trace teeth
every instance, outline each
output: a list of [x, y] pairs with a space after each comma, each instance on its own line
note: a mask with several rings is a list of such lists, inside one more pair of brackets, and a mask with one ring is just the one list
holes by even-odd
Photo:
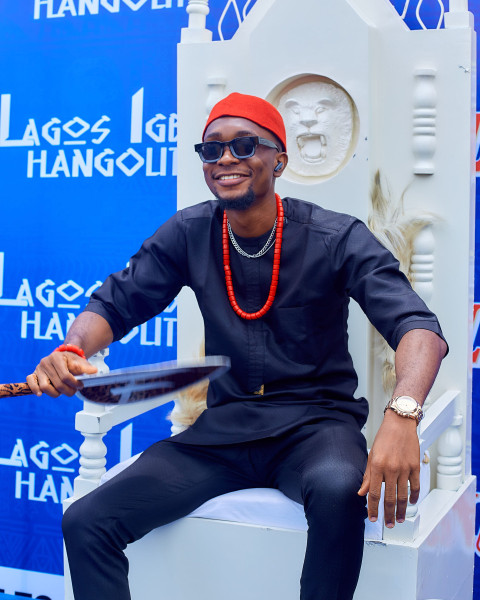
[[224, 175], [219, 178], [221, 180], [237, 179], [241, 177], [240, 175]]

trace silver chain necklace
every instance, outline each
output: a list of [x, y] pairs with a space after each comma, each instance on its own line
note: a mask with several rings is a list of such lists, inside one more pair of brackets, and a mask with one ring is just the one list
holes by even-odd
[[275, 245], [275, 241], [274, 237], [276, 229], [277, 223], [277, 219], [276, 217], [272, 230], [268, 239], [264, 246], [260, 251], [255, 254], [249, 254], [244, 251], [239, 245], [235, 238], [232, 230], [229, 221], [227, 221], [227, 226], [230, 240], [233, 246], [238, 253], [243, 256], [247, 258], [253, 259], [258, 258], [262, 256], [267, 253], [272, 246]]

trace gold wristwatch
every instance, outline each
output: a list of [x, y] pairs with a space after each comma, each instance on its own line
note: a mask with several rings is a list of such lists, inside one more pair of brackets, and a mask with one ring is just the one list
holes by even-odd
[[423, 418], [424, 414], [422, 408], [415, 399], [409, 396], [396, 396], [388, 402], [384, 410], [384, 415], [387, 409], [391, 409], [399, 415], [408, 418], [415, 419], [418, 425]]

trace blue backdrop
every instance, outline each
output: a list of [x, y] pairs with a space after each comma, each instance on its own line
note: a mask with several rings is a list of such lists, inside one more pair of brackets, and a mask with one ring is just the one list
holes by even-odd
[[[185, 0], [3, 0], [0, 10], [0, 201], [2, 220], [0, 247], [0, 381], [23, 381], [41, 358], [62, 342], [70, 323], [86, 303], [91, 293], [110, 272], [120, 269], [148, 235], [174, 212], [176, 204], [176, 45], [187, 20]], [[80, 401], [63, 397], [55, 400], [28, 398], [4, 402], [0, 444], [0, 590], [51, 600], [62, 600], [57, 578], [64, 572], [60, 525], [62, 499], [71, 492], [78, 465], [78, 448], [82, 440], [72, 427]], [[176, 309], [174, 303], [162, 314], [111, 347], [108, 363], [112, 368], [171, 359], [176, 356]], [[115, 430], [108, 437], [107, 467], [118, 460], [121, 440], [125, 451], [133, 426], [132, 454], [169, 433], [166, 407]], [[231, 37], [240, 22], [233, 2], [225, 0], [211, 0], [208, 27], [214, 31], [214, 39]], [[421, 15], [426, 27], [435, 27], [439, 17], [439, 4], [424, 1]], [[474, 440], [474, 472], [480, 472], [480, 441]], [[412, 4], [405, 19], [412, 28], [419, 27]], [[474, 370], [475, 402], [480, 403], [479, 370]], [[251, 0], [237, 1], [239, 11], [254, 4]], [[25, 578], [25, 572], [43, 573], [48, 578]], [[402, 12], [405, 0], [391, 0], [398, 11]], [[470, 1], [471, 9], [478, 15], [478, 0]], [[480, 304], [479, 276], [474, 293]], [[474, 428], [479, 417], [475, 409]], [[474, 345], [480, 347], [480, 334]]]
[[[91, 293], [110, 272], [122, 268], [147, 235], [172, 214], [176, 206], [176, 48], [180, 27], [187, 23], [183, 1], [107, 2], [16, 0], [2, 3], [0, 25], [0, 164], [2, 231], [0, 237], [0, 337], [1, 350], [0, 381], [23, 381], [41, 357], [61, 343], [71, 321], [85, 305]], [[0, 440], [0, 566], [58, 575], [64, 572], [60, 526], [61, 501], [70, 491], [78, 469], [77, 450], [82, 440], [72, 427], [80, 401], [63, 397], [59, 399], [25, 399], [3, 404], [2, 433]], [[176, 312], [174, 304], [163, 314], [111, 347], [110, 367], [161, 361], [176, 358]], [[134, 421], [133, 453], [157, 439], [169, 435], [164, 409]], [[33, 593], [26, 585], [13, 584], [8, 571], [0, 570], [0, 588], [10, 592]], [[121, 429], [109, 435], [108, 463], [118, 460]]]

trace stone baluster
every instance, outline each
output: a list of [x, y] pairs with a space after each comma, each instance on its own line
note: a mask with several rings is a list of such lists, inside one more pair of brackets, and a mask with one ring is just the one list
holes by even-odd
[[454, 417], [451, 425], [439, 438], [437, 448], [438, 455], [437, 460], [438, 464], [437, 469], [437, 487], [441, 489], [454, 491], [458, 490], [463, 481], [462, 455], [463, 451], [463, 442], [461, 432], [461, 427], [463, 420], [463, 416], [459, 414]]
[[[105, 473], [106, 457], [107, 449], [103, 441], [106, 431], [98, 431], [99, 417], [105, 414], [110, 408], [84, 400], [84, 408], [76, 416], [76, 428], [85, 438], [79, 449], [80, 455], [79, 464], [80, 462], [79, 474], [74, 482], [74, 498], [78, 498], [95, 489], [99, 484], [101, 476]], [[104, 362], [109, 353], [108, 347], [89, 358], [90, 363], [97, 367], [99, 373], [107, 373], [110, 367]]]
[[445, 14], [445, 28], [449, 29], [452, 28], [474, 28], [473, 14], [468, 11], [468, 0], [449, 0], [449, 10]]
[[[429, 224], [420, 231], [414, 241], [410, 267], [410, 276], [414, 289], [425, 302], [428, 306], [432, 298], [434, 290], [434, 260], [435, 240], [432, 227]], [[424, 404], [425, 410], [432, 402], [432, 397], [428, 394]]]
[[468, 0], [449, 0], [449, 12], [468, 12]]
[[82, 496], [96, 488], [99, 484], [102, 476], [106, 471], [105, 467], [106, 463], [106, 457], [107, 448], [103, 441], [104, 433], [89, 433], [81, 432], [85, 439], [80, 448], [80, 461], [79, 476], [75, 479], [74, 486], [74, 496], [77, 498]]
[[429, 175], [433, 174], [435, 169], [434, 158], [436, 146], [436, 112], [437, 97], [435, 83], [436, 69], [415, 69], [414, 76], [413, 105], [413, 137], [414, 173], [418, 175]]
[[433, 285], [434, 259], [435, 240], [431, 226], [426, 226], [418, 234], [414, 242], [414, 251], [411, 258], [410, 273], [413, 287], [422, 299], [428, 304], [432, 298], [434, 286]]
[[189, 15], [188, 27], [181, 30], [181, 43], [206, 42], [212, 41], [212, 32], [206, 29], [206, 18], [210, 11], [208, 4], [208, 0], [189, 0], [189, 2], [186, 10]]

